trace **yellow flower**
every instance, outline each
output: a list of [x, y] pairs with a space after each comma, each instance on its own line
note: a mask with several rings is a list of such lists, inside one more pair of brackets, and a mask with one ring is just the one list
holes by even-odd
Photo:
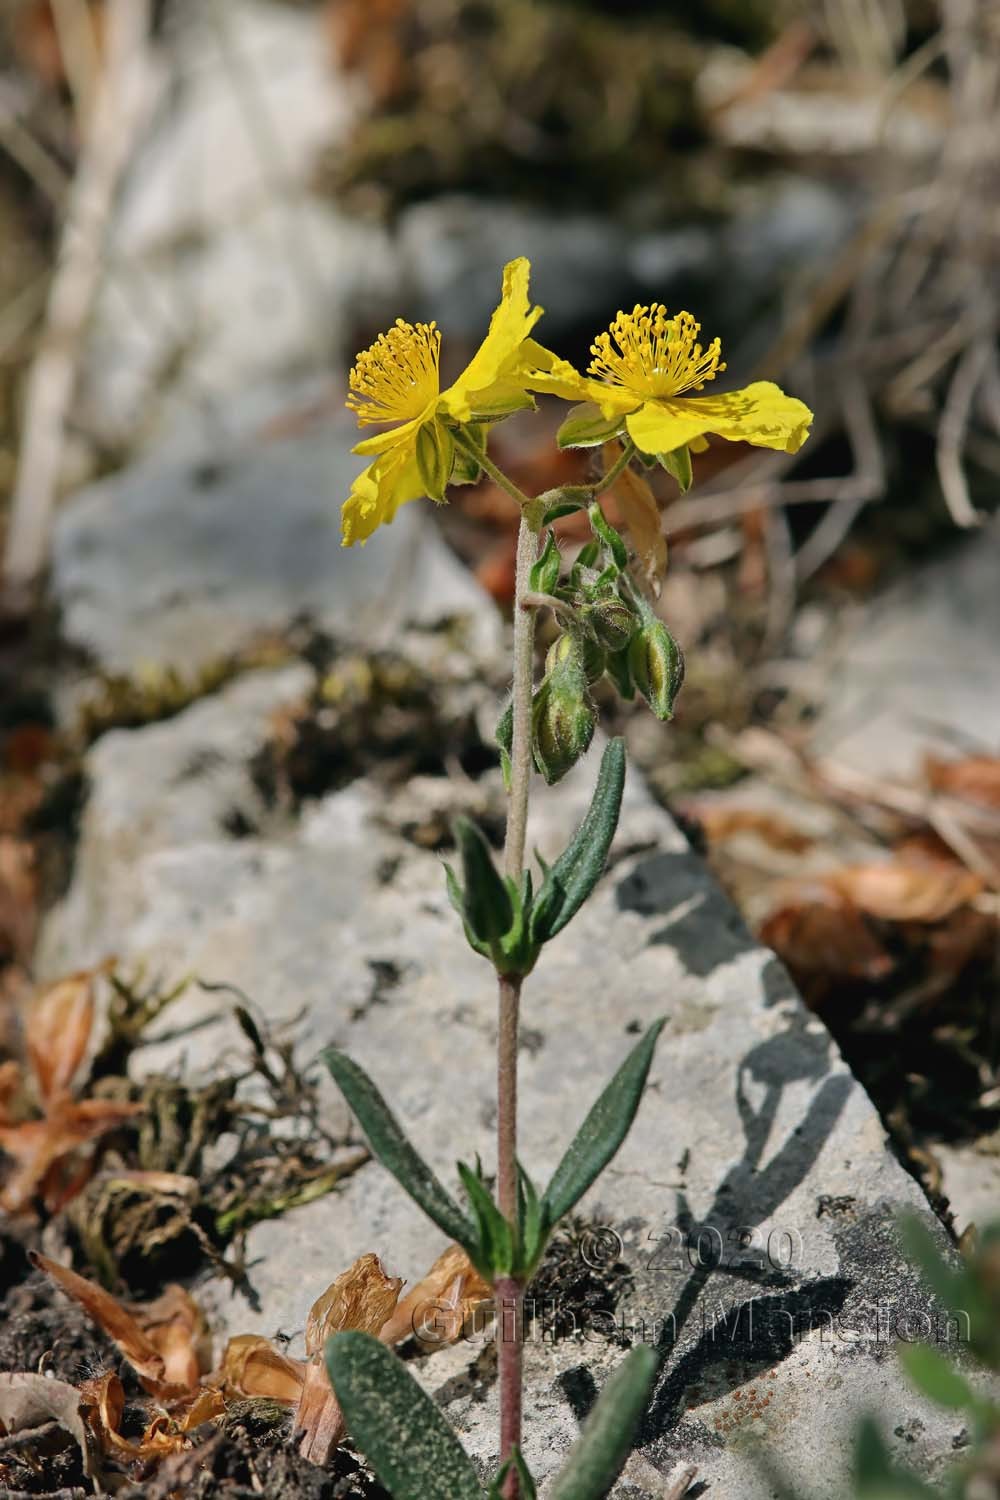
[[401, 505], [428, 492], [428, 471], [436, 471], [435, 498], [440, 499], [450, 476], [454, 447], [444, 418], [457, 423], [496, 419], [532, 402], [520, 374], [521, 347], [543, 310], [528, 303], [529, 262], [522, 256], [504, 268], [501, 299], [480, 348], [456, 382], [442, 392], [439, 383], [440, 334], [435, 324], [409, 324], [401, 319], [358, 358], [350, 376], [350, 395], [346, 404], [357, 414], [359, 425], [393, 424], [389, 429], [358, 443], [353, 451], [373, 458], [373, 462], [357, 477], [342, 512], [343, 545], [366, 540], [379, 525], [390, 523]]
[[686, 311], [669, 318], [663, 304], [637, 305], [631, 313], [619, 312], [609, 329], [594, 341], [588, 379], [530, 338], [525, 345], [524, 360], [535, 363], [522, 377], [528, 389], [555, 394], [565, 399], [593, 403], [607, 423], [623, 425], [640, 451], [649, 454], [669, 453], [687, 444], [701, 450], [709, 432], [727, 439], [795, 453], [807, 438], [813, 414], [801, 401], [787, 396], [773, 382], [757, 381], [737, 391], [701, 397], [692, 395], [725, 369], [717, 337], [705, 347], [697, 341], [701, 325]]

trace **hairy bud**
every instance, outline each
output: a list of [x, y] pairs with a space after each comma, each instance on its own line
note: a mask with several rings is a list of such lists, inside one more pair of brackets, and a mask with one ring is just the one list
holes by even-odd
[[683, 681], [684, 665], [683, 655], [664, 624], [654, 617], [650, 617], [631, 641], [627, 655], [628, 665], [637, 688], [646, 699], [658, 719], [667, 721], [672, 717], [674, 701]]

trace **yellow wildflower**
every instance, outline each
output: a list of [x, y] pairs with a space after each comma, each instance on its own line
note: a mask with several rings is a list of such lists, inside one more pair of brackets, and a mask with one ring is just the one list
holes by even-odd
[[440, 334], [434, 323], [413, 325], [400, 320], [357, 359], [350, 377], [350, 395], [346, 405], [357, 414], [359, 425], [393, 424], [389, 429], [358, 443], [353, 452], [373, 456], [373, 462], [357, 477], [342, 512], [343, 545], [366, 540], [379, 525], [391, 522], [401, 504], [429, 493], [440, 500], [451, 475], [455, 447], [447, 424], [493, 420], [532, 403], [520, 374], [521, 348], [543, 309], [530, 306], [528, 298], [529, 261], [523, 257], [510, 262], [504, 269], [500, 304], [494, 312], [486, 338], [468, 366], [452, 385], [442, 392], [439, 383]]
[[534, 365], [522, 378], [529, 389], [551, 393], [568, 400], [588, 402], [597, 408], [592, 417], [604, 419], [611, 429], [624, 426], [640, 452], [665, 455], [686, 445], [703, 449], [706, 433], [794, 454], [807, 438], [813, 414], [803, 402], [785, 395], [775, 383], [759, 380], [737, 391], [705, 396], [692, 396], [725, 369], [717, 337], [705, 347], [699, 342], [700, 324], [686, 311], [669, 318], [662, 303], [618, 313], [609, 330], [594, 340], [588, 378], [529, 338], [523, 357]]

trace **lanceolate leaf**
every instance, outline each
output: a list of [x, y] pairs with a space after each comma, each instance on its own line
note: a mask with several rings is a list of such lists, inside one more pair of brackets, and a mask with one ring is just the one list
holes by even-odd
[[625, 777], [625, 749], [623, 739], [610, 740], [604, 752], [593, 799], [587, 814], [567, 848], [546, 873], [532, 912], [531, 925], [532, 938], [537, 943], [546, 942], [563, 929], [579, 909], [600, 878], [617, 825]]
[[630, 1450], [635, 1431], [647, 1407], [657, 1368], [657, 1354], [649, 1345], [640, 1345], [632, 1349], [606, 1384], [578, 1440], [549, 1492], [549, 1500], [604, 1500]]
[[640, 1102], [658, 1037], [666, 1020], [662, 1019], [649, 1028], [594, 1104], [555, 1172], [543, 1196], [542, 1212], [551, 1226], [572, 1209], [617, 1152], [629, 1131]]
[[322, 1058], [365, 1132], [373, 1153], [424, 1212], [442, 1231], [465, 1248], [471, 1255], [479, 1252], [475, 1228], [410, 1143], [376, 1086], [360, 1066], [337, 1049], [328, 1047], [322, 1054]]
[[326, 1343], [326, 1361], [330, 1380], [344, 1413], [351, 1436], [370, 1463], [381, 1483], [395, 1500], [427, 1500], [431, 1495], [443, 1500], [484, 1500], [484, 1493], [472, 1463], [432, 1399], [423, 1390], [396, 1355], [372, 1335], [351, 1331], [335, 1335]]

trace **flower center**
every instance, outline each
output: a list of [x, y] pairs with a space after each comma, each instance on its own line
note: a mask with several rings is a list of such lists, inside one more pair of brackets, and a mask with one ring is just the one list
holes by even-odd
[[412, 325], [398, 318], [388, 333], [380, 334], [368, 350], [358, 355], [349, 379], [350, 393], [346, 405], [357, 414], [359, 426], [388, 422], [406, 421], [420, 415], [439, 392], [439, 360], [441, 336], [435, 323]]
[[631, 313], [619, 312], [607, 333], [600, 334], [590, 349], [594, 357], [588, 372], [608, 383], [625, 389], [647, 399], [663, 398], [702, 388], [705, 383], [727, 367], [722, 361], [720, 340], [715, 337], [705, 350], [697, 340], [701, 325], [688, 312], [681, 312], [671, 319], [662, 303], [648, 307], [636, 305]]

